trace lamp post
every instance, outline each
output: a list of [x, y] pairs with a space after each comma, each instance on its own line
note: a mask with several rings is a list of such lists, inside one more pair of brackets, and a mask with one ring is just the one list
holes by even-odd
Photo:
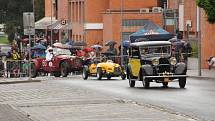
[[124, 0], [121, 0], [121, 10], [120, 14], [121, 18], [121, 24], [120, 31], [121, 35], [120, 33], [121, 38], [120, 36], [121, 40], [121, 53], [120, 51], [121, 55], [121, 66], [125, 64], [123, 64], [124, 60], [123, 49], [123, 10]]

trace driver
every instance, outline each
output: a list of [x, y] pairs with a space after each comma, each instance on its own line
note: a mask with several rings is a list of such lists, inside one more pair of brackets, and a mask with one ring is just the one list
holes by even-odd
[[46, 61], [51, 61], [54, 55], [53, 52], [53, 48], [51, 47], [50, 46], [47, 50], [46, 57]]

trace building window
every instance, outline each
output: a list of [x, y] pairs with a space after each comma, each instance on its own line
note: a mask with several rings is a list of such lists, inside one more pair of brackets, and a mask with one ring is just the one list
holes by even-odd
[[123, 26], [144, 26], [147, 22], [148, 24], [148, 20], [140, 19], [126, 19], [128, 20], [123, 20]]

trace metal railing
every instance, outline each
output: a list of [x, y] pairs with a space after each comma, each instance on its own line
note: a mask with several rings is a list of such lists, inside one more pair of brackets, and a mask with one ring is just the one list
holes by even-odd
[[1, 61], [0, 68], [0, 76], [8, 78], [12, 78], [27, 77], [28, 75], [29, 65], [28, 61], [24, 60], [8, 60], [4, 61], [0, 60]]

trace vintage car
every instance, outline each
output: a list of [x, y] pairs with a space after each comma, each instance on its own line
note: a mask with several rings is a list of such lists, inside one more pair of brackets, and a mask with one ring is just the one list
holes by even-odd
[[150, 87], [150, 82], [153, 82], [162, 83], [164, 87], [167, 87], [169, 82], [171, 82], [175, 80], [178, 80], [180, 88], [184, 88], [186, 84], [186, 77], [187, 68], [185, 64], [186, 63], [181, 62], [177, 63], [176, 58], [171, 56], [171, 43], [168, 41], [144, 41], [140, 42], [136, 42], [130, 45], [129, 54], [129, 61], [127, 71], [127, 77], [129, 81], [129, 86], [131, 87], [135, 87], [135, 82], [138, 81], [142, 81], [143, 85], [146, 89]]
[[53, 48], [54, 54], [54, 56], [51, 61], [48, 61], [43, 58], [41, 58], [33, 59], [32, 70], [32, 77], [36, 77], [38, 73], [38, 72], [53, 73], [54, 76], [57, 77], [61, 77], [59, 76], [66, 77], [67, 77], [70, 72], [79, 71], [81, 71], [83, 69], [82, 58], [72, 55], [70, 49], [60, 48]]
[[98, 59], [88, 60], [88, 64], [85, 65], [83, 69], [83, 75], [82, 75], [84, 80], [88, 79], [89, 76], [93, 76], [97, 77], [98, 80], [100, 80], [103, 78], [101, 77], [106, 77], [107, 79], [111, 79], [113, 77], [117, 77], [122, 76], [120, 77], [124, 80], [126, 78], [126, 74], [124, 70], [119, 64], [115, 63], [111, 60], [107, 58], [104, 57], [101, 61], [97, 58]]

